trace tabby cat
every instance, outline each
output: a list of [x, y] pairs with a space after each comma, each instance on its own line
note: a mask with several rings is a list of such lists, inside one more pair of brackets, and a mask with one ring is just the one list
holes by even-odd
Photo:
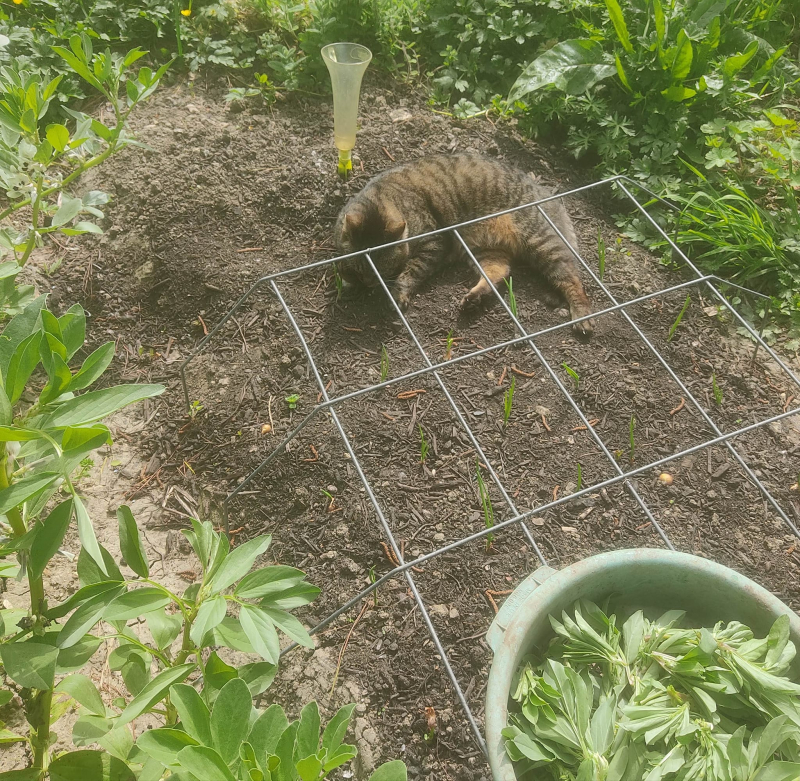
[[[335, 240], [343, 253], [358, 251], [462, 222], [540, 199], [549, 194], [528, 174], [501, 161], [476, 154], [434, 155], [395, 167], [376, 176], [343, 207], [335, 226]], [[510, 274], [512, 263], [528, 264], [537, 270], [568, 304], [573, 319], [590, 314], [591, 308], [571, 252], [535, 207], [466, 226], [459, 231], [490, 280], [498, 287]], [[369, 253], [384, 279], [394, 279], [394, 294], [400, 308], [407, 308], [420, 284], [441, 268], [450, 258], [467, 258], [456, 237], [449, 232]], [[379, 284], [365, 256], [342, 261], [339, 268], [344, 281], [373, 287]], [[574, 248], [578, 246], [573, 226], [561, 199], [542, 205], [548, 215]], [[483, 276], [461, 301], [464, 307], [476, 306], [493, 293]], [[590, 336], [594, 328], [591, 319], [573, 325], [577, 333]]]

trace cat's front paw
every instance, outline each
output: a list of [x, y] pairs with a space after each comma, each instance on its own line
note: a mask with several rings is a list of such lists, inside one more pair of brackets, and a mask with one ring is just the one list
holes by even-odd
[[483, 292], [475, 288], [473, 288], [463, 297], [460, 303], [460, 308], [463, 310], [473, 310], [478, 308], [481, 306], [484, 297]]
[[[595, 328], [595, 322], [593, 318], [585, 320], [578, 321], [572, 324], [573, 333], [582, 338], [589, 339], [593, 336]], [[589, 309], [584, 310], [582, 309], [579, 311], [574, 311], [571, 313], [573, 319], [586, 316], [591, 313]]]
[[396, 289], [393, 293], [393, 297], [399, 309], [403, 312], [407, 311], [409, 309], [411, 302], [411, 295], [408, 291]]

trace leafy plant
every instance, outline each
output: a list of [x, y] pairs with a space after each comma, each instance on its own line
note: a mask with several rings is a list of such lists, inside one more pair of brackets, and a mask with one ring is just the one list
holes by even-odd
[[380, 367], [380, 381], [385, 382], [389, 373], [389, 358], [387, 349], [385, 344], [381, 344]]
[[[62, 76], [58, 76], [45, 83], [34, 75], [9, 67], [0, 69], [0, 177], [10, 204], [0, 212], [0, 220], [6, 222], [0, 231], [0, 257], [12, 257], [1, 265], [5, 312], [14, 313], [32, 298], [33, 289], [13, 287], [14, 277], [46, 235], [58, 233], [70, 236], [88, 233], [102, 233], [102, 228], [86, 217], [103, 218], [103, 212], [98, 208], [108, 202], [108, 196], [98, 191], [90, 191], [81, 197], [69, 195], [68, 188], [82, 173], [100, 164], [113, 154], [133, 142], [127, 131], [128, 117], [135, 107], [154, 92], [167, 69], [168, 62], [155, 72], [143, 65], [135, 75], [129, 68], [147, 53], [137, 48], [122, 55], [109, 51], [94, 53], [90, 36], [85, 35], [70, 38], [70, 49], [57, 45], [52, 49], [63, 59], [69, 69], [80, 76], [110, 103], [115, 118], [112, 127], [75, 110], [66, 110], [77, 121], [73, 132], [66, 125], [45, 120]], [[19, 231], [7, 218], [29, 208], [29, 223]]]
[[[356, 746], [343, 743], [355, 705], [347, 705], [339, 710], [321, 732], [320, 713], [316, 702], [312, 701], [303, 708], [298, 719], [290, 722], [280, 704], [274, 704], [263, 711], [253, 709], [251, 692], [246, 683], [235, 677], [222, 686], [211, 708], [207, 707], [193, 688], [180, 683], [170, 690], [181, 720], [174, 726], [145, 731], [135, 745], [153, 761], [167, 767], [172, 774], [189, 774], [193, 778], [227, 781], [249, 781], [253, 779], [283, 778], [313, 781], [326, 778], [331, 772], [357, 756]], [[406, 767], [400, 760], [383, 764], [371, 775], [371, 781], [406, 781]]]
[[712, 373], [712, 388], [714, 399], [716, 404], [721, 407], [724, 401], [724, 397], [722, 391], [717, 383], [715, 373]]
[[301, 397], [300, 394], [295, 393], [285, 397], [285, 401], [289, 409], [292, 410], [296, 409], [298, 401]]
[[511, 277], [508, 277], [505, 281], [508, 293], [508, 302], [509, 308], [512, 314], [516, 318], [517, 316], [517, 304], [514, 292], [513, 291], [513, 281]]
[[572, 379], [574, 382], [576, 391], [579, 389], [580, 377], [578, 373], [567, 364], [562, 362], [562, 367]]
[[509, 420], [513, 406], [513, 400], [515, 389], [515, 377], [513, 377], [510, 385], [504, 393], [504, 412], [503, 425], [506, 426]]
[[[481, 472], [479, 463], [476, 463], [476, 478], [484, 517], [485, 527], [487, 529], [493, 528], [495, 524], [493, 507], [489, 493]], [[491, 548], [494, 541], [494, 534], [490, 533], [485, 536], [485, 545], [487, 553]]]
[[668, 333], [667, 341], [670, 342], [674, 336], [689, 306], [691, 302], [691, 295], [687, 294], [685, 301], [675, 320], [671, 326]]
[[515, 763], [518, 778], [531, 769], [550, 778], [618, 779], [623, 778], [707, 778], [713, 781], [749, 781], [753, 779], [794, 778], [800, 770], [797, 760], [800, 738], [798, 695], [800, 686], [785, 676], [796, 651], [789, 639], [789, 620], [785, 615], [777, 620], [766, 638], [756, 639], [750, 629], [737, 622], [719, 623], [710, 629], [679, 629], [683, 611], [669, 611], [653, 622], [637, 610], [619, 627], [620, 617], [607, 614], [592, 602], [576, 603], [571, 615], [549, 616], [557, 637], [540, 663], [527, 658], [517, 675], [512, 697], [517, 704], [503, 733], [507, 754]]
[[426, 462], [428, 456], [429, 450], [429, 444], [426, 438], [425, 433], [421, 425], [418, 425], [419, 432], [420, 436], [420, 463], [423, 464]]

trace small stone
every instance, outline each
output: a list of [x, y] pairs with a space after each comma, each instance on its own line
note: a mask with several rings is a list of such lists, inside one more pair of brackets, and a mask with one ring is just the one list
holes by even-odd
[[550, 410], [544, 406], [538, 405], [534, 409], [537, 415], [544, 416], [546, 417], [550, 415]]
[[532, 524], [537, 526], [541, 526], [545, 525], [545, 521], [543, 518], [537, 517], [533, 517], [528, 519], [528, 521]]
[[401, 107], [391, 111], [389, 115], [392, 122], [395, 123], [405, 122], [411, 119], [413, 115], [410, 110], [404, 107]]
[[449, 618], [452, 619], [457, 619], [461, 616], [460, 615], [459, 611], [455, 608], [451, 608], [449, 612]]
[[429, 613], [432, 615], [442, 616], [445, 617], [449, 617], [450, 611], [446, 605], [442, 604], [437, 604], [429, 607]]
[[578, 534], [578, 530], [574, 527], [570, 526], [562, 526], [561, 528], [563, 532], [573, 534]]

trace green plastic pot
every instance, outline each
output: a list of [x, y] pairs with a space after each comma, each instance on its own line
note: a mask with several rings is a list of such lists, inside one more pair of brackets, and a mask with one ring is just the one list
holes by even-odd
[[[791, 639], [800, 647], [800, 617], [768, 591], [737, 572], [714, 562], [687, 554], [657, 549], [630, 549], [599, 554], [557, 571], [544, 566], [532, 574], [507, 598], [489, 630], [487, 640], [494, 654], [487, 690], [485, 729], [489, 759], [494, 781], [516, 781], [511, 761], [507, 758], [501, 731], [506, 726], [508, 702], [512, 678], [526, 652], [545, 650], [553, 635], [548, 616], [569, 608], [579, 599], [588, 599], [598, 603], [613, 595], [616, 608], [623, 611], [640, 609], [656, 612], [671, 609], [685, 610], [689, 620], [698, 625], [710, 626], [719, 621], [739, 620], [760, 636], [764, 636], [778, 616], [789, 615]], [[799, 666], [795, 661], [795, 676]]]

